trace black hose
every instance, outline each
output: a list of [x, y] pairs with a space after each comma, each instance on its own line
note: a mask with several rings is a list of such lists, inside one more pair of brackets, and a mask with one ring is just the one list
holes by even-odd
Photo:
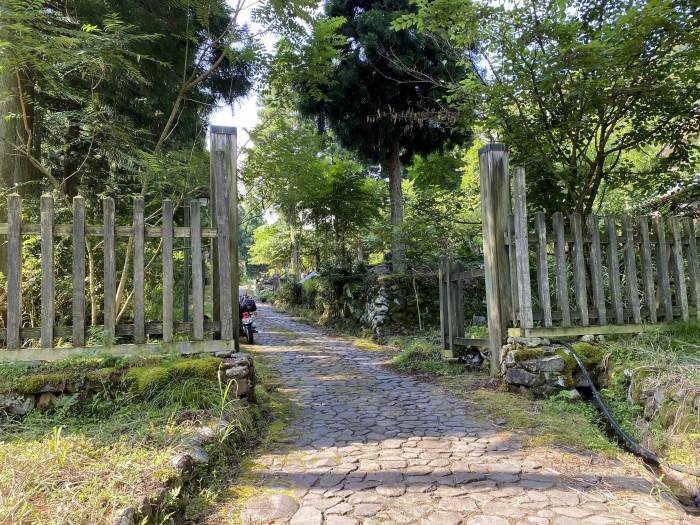
[[668, 463], [662, 460], [658, 455], [641, 445], [628, 433], [621, 427], [612, 414], [609, 408], [595, 386], [579, 355], [569, 343], [562, 341], [551, 341], [554, 343], [562, 345], [575, 360], [583, 376], [590, 386], [594, 403], [601, 413], [604, 415], [611, 427], [619, 437], [626, 448], [631, 452], [638, 456], [642, 457], [647, 462], [657, 466], [663, 465], [670, 469], [697, 477], [700, 477], [700, 469], [696, 469], [679, 465]]

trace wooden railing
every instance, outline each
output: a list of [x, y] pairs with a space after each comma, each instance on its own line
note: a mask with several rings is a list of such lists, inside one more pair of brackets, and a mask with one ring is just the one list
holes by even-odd
[[[5, 341], [8, 352], [0, 351], [0, 359], [13, 358], [43, 359], [66, 355], [66, 351], [52, 353], [32, 351], [23, 347], [28, 340], [39, 339], [41, 348], [52, 349], [57, 338], [70, 337], [73, 349], [83, 348], [86, 342], [86, 238], [96, 237], [102, 240], [103, 268], [103, 284], [102, 325], [97, 326], [111, 351], [121, 353], [135, 350], [114, 348], [112, 341], [127, 338], [135, 345], [144, 345], [150, 336], [159, 336], [161, 343], [172, 343], [177, 334], [188, 334], [193, 342], [205, 342], [205, 333], [211, 340], [222, 341], [220, 345], [194, 345], [198, 351], [214, 351], [230, 345], [238, 347], [238, 311], [232, 307], [238, 296], [237, 220], [237, 203], [235, 165], [235, 128], [211, 127], [211, 226], [202, 227], [200, 200], [196, 198], [189, 203], [190, 226], [174, 226], [173, 201], [162, 201], [160, 227], [145, 227], [145, 204], [142, 198], [134, 199], [131, 225], [116, 225], [115, 201], [109, 197], [102, 199], [102, 224], [86, 224], [85, 201], [80, 195], [73, 199], [73, 221], [69, 224], [54, 224], [54, 201], [51, 195], [42, 195], [40, 205], [40, 224], [27, 224], [22, 222], [22, 200], [18, 194], [8, 196], [8, 222], [0, 225], [0, 235], [7, 237], [6, 302], [6, 327], [0, 330], [0, 341]], [[41, 251], [41, 326], [24, 326], [21, 297], [23, 237], [40, 235]], [[72, 322], [70, 326], [56, 325], [55, 299], [56, 287], [54, 248], [57, 237], [72, 237]], [[189, 238], [191, 247], [191, 289], [193, 312], [192, 322], [174, 322], [174, 266], [173, 251], [174, 239]], [[145, 261], [145, 241], [149, 238], [160, 238], [162, 265], [162, 307], [161, 319], [146, 321], [144, 292], [147, 279]], [[117, 241], [127, 238], [131, 243], [132, 288], [133, 321], [117, 324]], [[205, 321], [202, 240], [213, 240], [213, 320]], [[189, 351], [192, 345], [178, 344], [180, 350]]]

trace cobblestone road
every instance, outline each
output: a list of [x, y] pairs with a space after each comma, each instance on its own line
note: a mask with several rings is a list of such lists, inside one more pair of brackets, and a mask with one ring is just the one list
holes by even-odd
[[522, 435], [506, 431], [486, 419], [473, 416], [474, 407], [436, 386], [394, 373], [380, 366], [382, 355], [361, 350], [338, 338], [329, 337], [302, 323], [263, 306], [260, 316], [259, 351], [269, 357], [296, 409], [290, 443], [261, 457], [253, 474], [262, 494], [248, 501], [240, 516], [243, 524], [274, 523], [342, 525], [392, 523], [419, 523], [445, 525], [580, 524], [671, 524], [700, 523], [666, 501], [635, 462], [625, 463], [544, 447], [523, 448]]

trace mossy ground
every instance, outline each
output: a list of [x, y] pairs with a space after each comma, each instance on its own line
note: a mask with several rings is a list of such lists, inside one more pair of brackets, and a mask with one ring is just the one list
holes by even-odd
[[525, 443], [531, 446], [544, 445], [562, 446], [578, 451], [594, 451], [613, 457], [622, 452], [615, 442], [611, 441], [603, 430], [599, 416], [592, 406], [582, 401], [571, 401], [562, 396], [557, 396], [542, 400], [536, 400], [514, 393], [498, 390], [480, 388], [469, 392], [468, 396], [493, 418], [503, 418], [509, 428], [516, 430], [526, 429], [529, 436]]
[[[33, 412], [21, 420], [0, 419], [0, 523], [59, 523], [94, 524], [111, 523], [111, 514], [161, 490], [173, 473], [167, 462], [176, 452], [179, 438], [200, 422], [224, 420], [230, 423], [223, 439], [208, 447], [214, 469], [226, 463], [234, 462], [259, 427], [264, 424], [263, 409], [224, 396], [216, 375], [219, 359], [205, 358], [167, 358], [159, 362], [139, 360], [126, 362], [111, 360], [92, 362], [88, 368], [62, 363], [55, 368], [39, 367], [30, 381], [45, 381], [47, 376], [83, 373], [93, 377], [110, 376], [120, 369], [118, 387], [101, 389], [87, 401], [76, 395], [63, 397], [56, 411], [50, 414]], [[153, 519], [152, 523], [174, 523], [174, 516], [183, 514], [173, 490], [163, 511]], [[199, 476], [182, 490], [190, 494], [207, 493], [207, 476]], [[26, 379], [15, 371], [3, 368], [3, 380], [27, 386]], [[112, 366], [93, 369], [107, 364]]]

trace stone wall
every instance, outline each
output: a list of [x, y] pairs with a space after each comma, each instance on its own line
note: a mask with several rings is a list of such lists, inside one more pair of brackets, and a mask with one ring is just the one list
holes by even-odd
[[[562, 346], [550, 343], [547, 338], [532, 338], [510, 337], [502, 349], [502, 370], [506, 383], [521, 390], [526, 390], [538, 396], [547, 396], [559, 391], [589, 386], [580, 372], [574, 359]], [[574, 348], [581, 357], [594, 382], [599, 383], [601, 378], [599, 373], [603, 356], [597, 346], [586, 340], [573, 344]]]
[[[0, 386], [0, 412], [12, 416], [24, 416], [33, 410], [46, 411], [56, 408], [63, 397], [76, 395], [85, 398], [107, 387], [124, 388], [124, 379], [131, 368], [104, 367], [91, 370], [75, 372], [58, 370], [54, 372], [32, 374], [31, 371], [14, 386]], [[236, 397], [254, 400], [255, 374], [252, 357], [247, 353], [219, 352], [214, 357], [219, 358], [218, 373], [224, 384], [233, 381], [231, 391]]]

